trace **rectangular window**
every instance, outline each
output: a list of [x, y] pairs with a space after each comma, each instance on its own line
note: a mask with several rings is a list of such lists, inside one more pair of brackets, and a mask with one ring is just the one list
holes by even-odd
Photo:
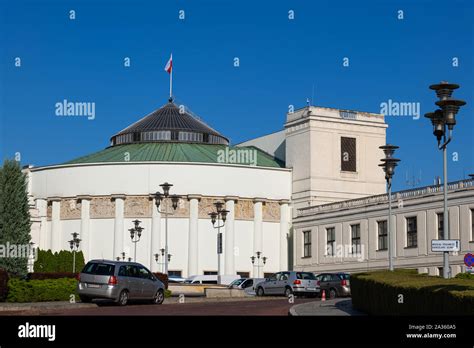
[[407, 247], [417, 247], [417, 218], [415, 217], [409, 217], [406, 219], [407, 223]]
[[327, 234], [327, 238], [326, 255], [330, 256], [334, 256], [335, 254], [335, 240], [336, 242], [335, 233], [335, 228], [333, 227], [331, 227], [326, 229]]
[[303, 257], [311, 257], [311, 231], [303, 231], [304, 247], [303, 253]]
[[250, 272], [237, 272], [237, 275], [240, 275], [242, 279], [243, 278], [249, 278], [250, 276]]
[[204, 271], [203, 274], [206, 275], [217, 275], [218, 272], [216, 271]]
[[169, 270], [168, 272], [168, 276], [177, 277], [182, 277], [182, 271], [180, 270]]
[[387, 231], [387, 220], [382, 220], [384, 221], [379, 221], [377, 222], [378, 226], [378, 250], [387, 250], [388, 246], [388, 241], [387, 236], [388, 238]]
[[444, 213], [438, 213], [437, 216], [437, 220], [438, 228], [437, 226], [438, 235], [438, 239], [440, 240], [444, 239]]
[[360, 224], [355, 224], [357, 225], [351, 225], [352, 248], [352, 254], [360, 254], [361, 252], [361, 245], [360, 228]]
[[471, 241], [474, 241], [474, 209], [472, 209], [470, 210], [471, 214]]
[[356, 138], [341, 137], [341, 171], [356, 172]]

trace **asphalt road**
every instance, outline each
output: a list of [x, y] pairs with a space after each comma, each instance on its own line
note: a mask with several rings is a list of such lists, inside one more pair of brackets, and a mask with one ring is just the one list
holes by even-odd
[[286, 297], [282, 297], [277, 299], [242, 300], [208, 301], [189, 303], [171, 303], [159, 305], [143, 304], [135, 303], [123, 307], [112, 305], [103, 305], [93, 308], [44, 310], [38, 311], [4, 312], [2, 315], [41, 315], [74, 316], [94, 316], [98, 315], [113, 316], [141, 316], [145, 315], [158, 316], [181, 315], [189, 316], [200, 315], [224, 316], [229, 315], [256, 316], [287, 316], [289, 310], [293, 305], [308, 302], [313, 302], [319, 300], [315, 298], [296, 298], [291, 304]]

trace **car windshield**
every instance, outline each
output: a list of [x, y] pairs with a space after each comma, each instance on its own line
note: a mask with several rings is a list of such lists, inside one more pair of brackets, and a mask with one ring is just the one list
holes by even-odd
[[111, 264], [101, 263], [88, 263], [84, 268], [82, 272], [83, 273], [97, 275], [113, 275], [115, 270], [115, 266]]
[[339, 277], [344, 280], [350, 280], [350, 275], [348, 274], [338, 274]]
[[316, 278], [314, 274], [309, 272], [297, 272], [296, 274], [296, 278], [299, 279], [316, 280]]
[[237, 286], [241, 284], [245, 281], [245, 278], [241, 279], [237, 279], [233, 281], [230, 285], [235, 285]]

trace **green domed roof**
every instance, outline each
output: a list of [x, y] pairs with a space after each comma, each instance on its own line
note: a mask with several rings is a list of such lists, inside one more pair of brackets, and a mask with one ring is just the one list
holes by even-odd
[[157, 142], [141, 143], [118, 145], [109, 147], [101, 151], [72, 160], [65, 163], [66, 164], [103, 163], [104, 162], [150, 162], [156, 161], [163, 162], [188, 162], [224, 164], [234, 164], [252, 166], [281, 168], [284, 167], [284, 163], [255, 147], [232, 147], [224, 145], [219, 145], [188, 143]]

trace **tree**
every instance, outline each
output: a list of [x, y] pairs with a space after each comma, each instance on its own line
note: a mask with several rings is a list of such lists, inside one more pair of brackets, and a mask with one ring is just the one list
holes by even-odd
[[23, 255], [18, 252], [29, 250], [31, 224], [28, 201], [26, 176], [21, 170], [20, 165], [17, 161], [11, 160], [5, 160], [0, 170], [0, 244], [3, 254], [0, 258], [0, 267], [8, 271], [11, 275], [18, 276], [26, 275], [28, 263], [28, 255]]

